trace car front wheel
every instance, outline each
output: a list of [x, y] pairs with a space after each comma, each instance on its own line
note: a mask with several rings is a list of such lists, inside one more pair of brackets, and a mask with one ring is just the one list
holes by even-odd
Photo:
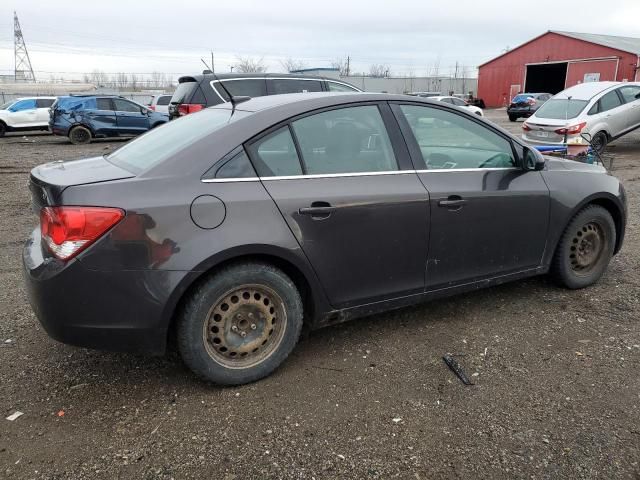
[[603, 275], [613, 255], [616, 239], [616, 232], [615, 225], [610, 213], [603, 207], [596, 205], [589, 205], [576, 214], [565, 229], [555, 253], [552, 268], [552, 273], [557, 281], [562, 285], [571, 289], [583, 288], [593, 284]]
[[71, 143], [76, 144], [87, 144], [91, 142], [92, 136], [91, 131], [87, 128], [83, 126], [77, 126], [73, 127], [68, 136]]
[[270, 265], [261, 263], [243, 263], [227, 267], [202, 282], [189, 297], [178, 319], [177, 330], [178, 349], [184, 361], [198, 376], [213, 383], [225, 385], [238, 385], [258, 380], [270, 374], [288, 357], [299, 339], [303, 321], [303, 307], [300, 295], [292, 280], [282, 271]]

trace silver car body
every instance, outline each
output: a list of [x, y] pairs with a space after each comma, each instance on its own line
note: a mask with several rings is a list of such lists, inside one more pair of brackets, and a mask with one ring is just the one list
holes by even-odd
[[[565, 135], [556, 131], [565, 128], [569, 129], [584, 123], [579, 133], [567, 134], [566, 142], [583, 134], [595, 135], [600, 132], [605, 132], [610, 141], [640, 127], [640, 97], [635, 96], [640, 93], [640, 82], [591, 82], [573, 86], [555, 95], [523, 124], [522, 139], [531, 144], [557, 145], [565, 143]], [[567, 102], [564, 107], [562, 102]]]
[[457, 97], [453, 96], [438, 96], [434, 97], [429, 97], [433, 100], [442, 101], [440, 102], [448, 103], [452, 105], [460, 107], [480, 116], [484, 116], [483, 110], [481, 108], [468, 104], [463, 100]]

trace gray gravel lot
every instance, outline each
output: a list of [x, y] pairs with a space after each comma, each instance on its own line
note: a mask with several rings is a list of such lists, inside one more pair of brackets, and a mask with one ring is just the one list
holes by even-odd
[[[315, 332], [300, 344], [290, 359], [271, 378], [240, 388], [220, 388], [200, 383], [175, 356], [153, 358], [91, 351], [63, 345], [47, 338], [28, 305], [23, 287], [20, 258], [22, 242], [37, 221], [30, 211], [26, 182], [30, 168], [43, 162], [106, 153], [122, 142], [99, 142], [86, 146], [74, 146], [57, 137], [10, 135], [0, 140], [0, 430], [0, 478], [46, 479], [333, 478], [640, 478], [640, 249], [640, 132], [616, 141], [609, 150], [616, 154], [615, 173], [625, 182], [631, 206], [625, 246], [598, 285], [578, 292], [559, 289], [544, 277], [523, 281], [363, 319]], [[455, 352], [476, 385], [464, 387], [440, 359], [445, 352]], [[521, 125], [506, 122], [506, 111], [488, 111], [486, 116], [518, 133]], [[25, 414], [11, 423], [4, 418], [18, 409]], [[75, 302], [74, 291], [60, 302]]]

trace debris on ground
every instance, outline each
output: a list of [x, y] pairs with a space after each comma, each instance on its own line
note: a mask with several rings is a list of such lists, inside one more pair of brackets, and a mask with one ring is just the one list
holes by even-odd
[[15, 412], [7, 417], [6, 416], [6, 420], [10, 421], [14, 421], [21, 416], [25, 414], [24, 413], [19, 411], [17, 411]]
[[448, 353], [443, 356], [444, 361], [447, 365], [460, 379], [465, 385], [474, 385], [474, 383], [469, 380], [464, 371], [460, 365], [455, 359], [452, 354]]

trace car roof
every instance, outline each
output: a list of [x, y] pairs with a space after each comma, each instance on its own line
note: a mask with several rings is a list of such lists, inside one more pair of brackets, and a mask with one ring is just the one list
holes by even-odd
[[178, 79], [179, 83], [191, 79], [196, 81], [207, 80], [220, 80], [242, 78], [297, 78], [321, 80], [332, 80], [342, 82], [342, 80], [320, 76], [290, 73], [224, 73], [220, 74], [204, 73], [205, 74], [187, 75], [183, 76]]
[[15, 102], [18, 101], [36, 99], [34, 100], [41, 99], [56, 99], [59, 97], [53, 96], [32, 96], [30, 97], [19, 97], [12, 100], [8, 100], [11, 102]]
[[595, 96], [599, 94], [615, 87], [627, 85], [640, 85], [640, 82], [622, 82], [605, 81], [601, 82], [592, 82], [582, 83], [568, 88], [554, 96], [554, 99], [567, 99], [570, 95], [573, 99], [580, 100], [590, 100]]

